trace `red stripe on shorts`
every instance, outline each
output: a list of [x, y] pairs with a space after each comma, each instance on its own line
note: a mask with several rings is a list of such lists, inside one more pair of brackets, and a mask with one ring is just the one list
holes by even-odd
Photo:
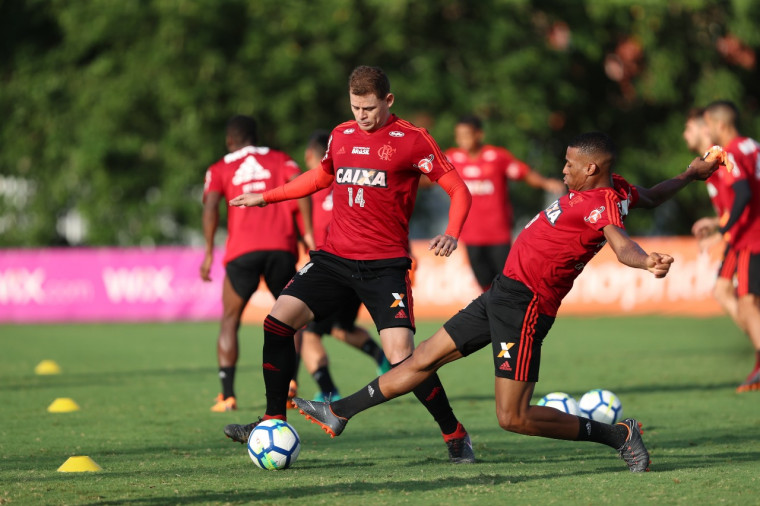
[[737, 256], [736, 252], [733, 248], [729, 248], [722, 262], [721, 268], [719, 272], [719, 278], [732, 279], [737, 267]]
[[737, 261], [737, 277], [738, 281], [737, 294], [740, 297], [749, 294], [749, 266], [751, 254], [748, 250], [742, 250], [737, 253], [738, 258]]
[[532, 355], [533, 338], [535, 334], [538, 315], [537, 307], [538, 303], [538, 297], [535, 293], [527, 308], [521, 330], [520, 345], [518, 353], [515, 374], [515, 380], [520, 381], [528, 381], [529, 366]]

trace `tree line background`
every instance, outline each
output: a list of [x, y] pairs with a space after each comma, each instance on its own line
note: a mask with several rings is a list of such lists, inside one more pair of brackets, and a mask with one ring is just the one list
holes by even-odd
[[[444, 149], [453, 144], [453, 127], [458, 116], [474, 111], [485, 119], [487, 142], [504, 146], [544, 175], [560, 176], [566, 142], [582, 131], [601, 130], [610, 133], [619, 145], [618, 172], [644, 186], [680, 172], [691, 159], [681, 136], [687, 110], [715, 99], [733, 99], [742, 110], [741, 129], [747, 136], [760, 136], [758, 69], [754, 52], [760, 47], [760, 2], [733, 0], [636, 1], [608, 0], [440, 0], [433, 2], [401, 0], [0, 0], [0, 246], [193, 244], [200, 239], [200, 201], [205, 168], [224, 155], [224, 123], [233, 114], [252, 114], [260, 122], [261, 144], [285, 150], [301, 164], [306, 139], [315, 128], [328, 129], [351, 117], [346, 85], [349, 72], [359, 64], [381, 65], [391, 77], [395, 113], [429, 129]], [[657, 211], [632, 213], [627, 225], [633, 234], [687, 234], [693, 220], [711, 212], [704, 185], [693, 185]], [[542, 194], [517, 183], [512, 193], [518, 219], [530, 218], [545, 205]], [[430, 208], [423, 205], [415, 219], [425, 221]], [[77, 234], [77, 222], [88, 225]]]

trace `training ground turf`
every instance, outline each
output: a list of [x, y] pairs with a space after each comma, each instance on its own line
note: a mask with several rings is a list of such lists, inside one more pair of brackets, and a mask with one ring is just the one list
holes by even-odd
[[[748, 340], [726, 319], [656, 318], [592, 319], [559, 318], [545, 343], [535, 400], [551, 391], [564, 391], [578, 398], [590, 388], [609, 388], [621, 398], [625, 415], [641, 419], [653, 463], [649, 473], [632, 475], [613, 450], [601, 445], [534, 438], [503, 432], [494, 415], [492, 364], [488, 348], [440, 371], [456, 414], [471, 433], [478, 464], [450, 466], [436, 425], [411, 395], [355, 416], [341, 437], [333, 439], [292, 411], [289, 418], [303, 442], [300, 458], [291, 470], [276, 472], [259, 471], [250, 461], [244, 446], [230, 442], [221, 432], [225, 424], [253, 421], [265, 408], [260, 368], [262, 330], [251, 326], [241, 328], [241, 358], [237, 376], [238, 412], [219, 414], [208, 411], [219, 389], [215, 363], [216, 322], [199, 323], [0, 326], [0, 504], [238, 504], [253, 503], [314, 505], [335, 504], [760, 504], [760, 392], [734, 393], [754, 363]], [[344, 395], [356, 390], [375, 376], [372, 359], [327, 337], [334, 379]], [[93, 473], [64, 473], [55, 471], [71, 456], [88, 456], [103, 469]], [[48, 413], [46, 409], [56, 398], [72, 398], [82, 409], [69, 413]], [[33, 368], [44, 359], [54, 359], [63, 370], [59, 375], [37, 376]], [[311, 398], [317, 388], [302, 368], [299, 394]], [[431, 334], [439, 323], [420, 323], [418, 340]]]

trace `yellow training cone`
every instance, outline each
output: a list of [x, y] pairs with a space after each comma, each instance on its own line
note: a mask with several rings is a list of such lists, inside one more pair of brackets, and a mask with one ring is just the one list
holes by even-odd
[[35, 368], [35, 374], [40, 375], [53, 375], [61, 373], [61, 369], [59, 365], [55, 361], [51, 360], [42, 360]]
[[93, 472], [102, 471], [102, 468], [89, 457], [87, 456], [72, 456], [65, 461], [57, 470], [59, 472]]
[[55, 413], [61, 413], [77, 411], [80, 409], [76, 402], [69, 398], [56, 398], [53, 402], [47, 409], [48, 412]]

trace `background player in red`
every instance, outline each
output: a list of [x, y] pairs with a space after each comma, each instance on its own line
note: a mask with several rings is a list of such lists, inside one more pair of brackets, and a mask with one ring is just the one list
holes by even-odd
[[760, 147], [755, 140], [741, 136], [738, 130], [738, 110], [731, 101], [715, 101], [705, 108], [704, 119], [712, 142], [721, 144], [727, 153], [728, 159], [733, 169], [725, 172], [726, 184], [730, 185], [733, 195], [728, 218], [724, 223], [713, 222], [698, 233], [708, 233], [716, 229], [722, 234], [727, 234], [730, 245], [736, 252], [736, 264], [738, 307], [738, 317], [755, 350], [755, 365], [745, 381], [737, 389], [737, 393], [760, 389], [760, 175], [758, 171], [760, 164]]
[[[722, 236], [716, 231], [721, 219], [727, 220], [733, 197], [733, 190], [725, 181], [728, 176], [727, 170], [716, 170], [705, 182], [708, 193], [714, 208], [716, 216], [700, 218], [693, 224], [692, 232], [697, 238], [700, 249], [705, 250], [717, 242], [724, 242]], [[738, 302], [734, 285], [734, 281], [736, 266], [736, 252], [726, 240], [723, 255], [713, 290], [714, 297], [740, 328], [743, 328], [738, 318]], [[700, 108], [690, 111], [686, 121], [683, 136], [689, 150], [698, 155], [703, 155], [713, 146], [704, 119], [704, 109]], [[707, 234], [710, 229], [715, 232]]]
[[483, 144], [484, 135], [481, 118], [473, 115], [461, 117], [455, 127], [455, 141], [458, 147], [448, 149], [445, 153], [467, 185], [472, 197], [472, 206], [460, 238], [465, 245], [473, 272], [482, 289], [486, 290], [503, 266], [508, 254], [512, 238], [513, 213], [509, 195], [508, 180], [522, 180], [530, 186], [558, 195], [565, 192], [565, 187], [559, 179], [546, 178], [515, 157], [505, 148]]
[[[364, 328], [355, 324], [356, 318], [362, 302], [356, 296], [350, 301], [346, 301], [337, 313], [319, 322], [315, 321], [309, 322], [303, 332], [301, 351], [301, 358], [306, 368], [321, 389], [314, 400], [340, 399], [338, 390], [329, 371], [329, 359], [321, 340], [323, 335], [328, 334], [362, 351], [374, 359], [379, 375], [391, 369], [382, 349]], [[317, 249], [323, 245], [327, 236], [327, 229], [332, 216], [333, 201], [332, 186], [311, 194], [312, 204], [312, 226], [315, 245]], [[310, 137], [304, 156], [305, 163], [307, 170], [321, 170], [321, 160], [325, 155], [330, 134], [326, 131], [315, 131]]]
[[[258, 206], [307, 195], [333, 185], [333, 213], [325, 243], [320, 250], [311, 253], [311, 261], [300, 270], [283, 292], [265, 321], [264, 373], [267, 390], [267, 408], [265, 418], [284, 418], [286, 388], [294, 353], [292, 336], [296, 329], [312, 320], [319, 320], [332, 314], [356, 293], [374, 319], [386, 355], [392, 364], [398, 365], [409, 357], [413, 350], [414, 315], [410, 281], [409, 220], [414, 207], [420, 177], [423, 173], [441, 186], [451, 197], [447, 230], [430, 241], [429, 247], [437, 255], [448, 256], [456, 249], [458, 237], [470, 206], [471, 198], [466, 186], [428, 132], [390, 113], [394, 100], [387, 75], [377, 67], [360, 66], [349, 77], [349, 97], [354, 119], [337, 126], [333, 131], [320, 170], [311, 170], [283, 187], [260, 194], [244, 194], [232, 200], [231, 205]], [[432, 375], [414, 389], [415, 395], [438, 423], [448, 448], [450, 461], [457, 463], [475, 462], [469, 435], [454, 415], [438, 376]], [[230, 424], [224, 432], [234, 440], [245, 443], [256, 422], [245, 425]], [[371, 386], [364, 394], [371, 397], [377, 390]]]
[[[276, 298], [295, 272], [297, 248], [297, 235], [294, 218], [295, 206], [284, 204], [261, 209], [242, 209], [232, 206], [228, 207], [228, 234], [224, 259], [226, 273], [222, 289], [223, 311], [217, 345], [219, 372], [222, 390], [210, 410], [220, 412], [237, 409], [234, 387], [235, 371], [239, 353], [238, 336], [241, 315], [248, 301], [257, 288], [262, 274], [270, 291]], [[206, 244], [205, 255], [199, 272], [203, 280], [211, 281], [211, 267], [213, 260], [214, 238], [219, 222], [219, 204], [245, 191], [264, 191], [285, 183], [300, 174], [299, 166], [285, 153], [265, 147], [257, 146], [257, 125], [252, 117], [238, 115], [229, 120], [226, 127], [226, 145], [229, 153], [206, 171], [203, 200], [203, 231]], [[299, 201], [306, 225], [305, 236], [310, 238], [311, 230], [308, 201]]]
[[555, 409], [530, 404], [539, 371], [542, 342], [553, 323], [561, 302], [584, 267], [608, 242], [622, 264], [650, 271], [656, 277], [665, 277], [674, 258], [655, 252], [647, 253], [627, 235], [622, 222], [631, 206], [654, 207], [673, 195], [690, 181], [707, 177], [718, 163], [695, 159], [684, 174], [648, 189], [634, 187], [610, 171], [616, 154], [611, 139], [603, 133], [582, 134], [568, 146], [563, 174], [569, 192], [536, 216], [518, 236], [500, 275], [488, 290], [447, 322], [430, 338], [420, 344], [410, 359], [371, 383], [376, 392], [372, 398], [364, 394], [365, 389], [334, 403], [323, 403], [294, 399], [301, 411], [332, 434], [340, 434], [350, 418], [359, 412], [408, 392], [444, 364], [461, 358], [491, 344], [494, 357], [496, 410], [500, 426], [508, 431], [558, 439], [592, 441], [616, 448], [633, 473], [648, 470], [649, 456], [640, 435], [640, 425], [633, 419], [610, 425], [571, 415]]

